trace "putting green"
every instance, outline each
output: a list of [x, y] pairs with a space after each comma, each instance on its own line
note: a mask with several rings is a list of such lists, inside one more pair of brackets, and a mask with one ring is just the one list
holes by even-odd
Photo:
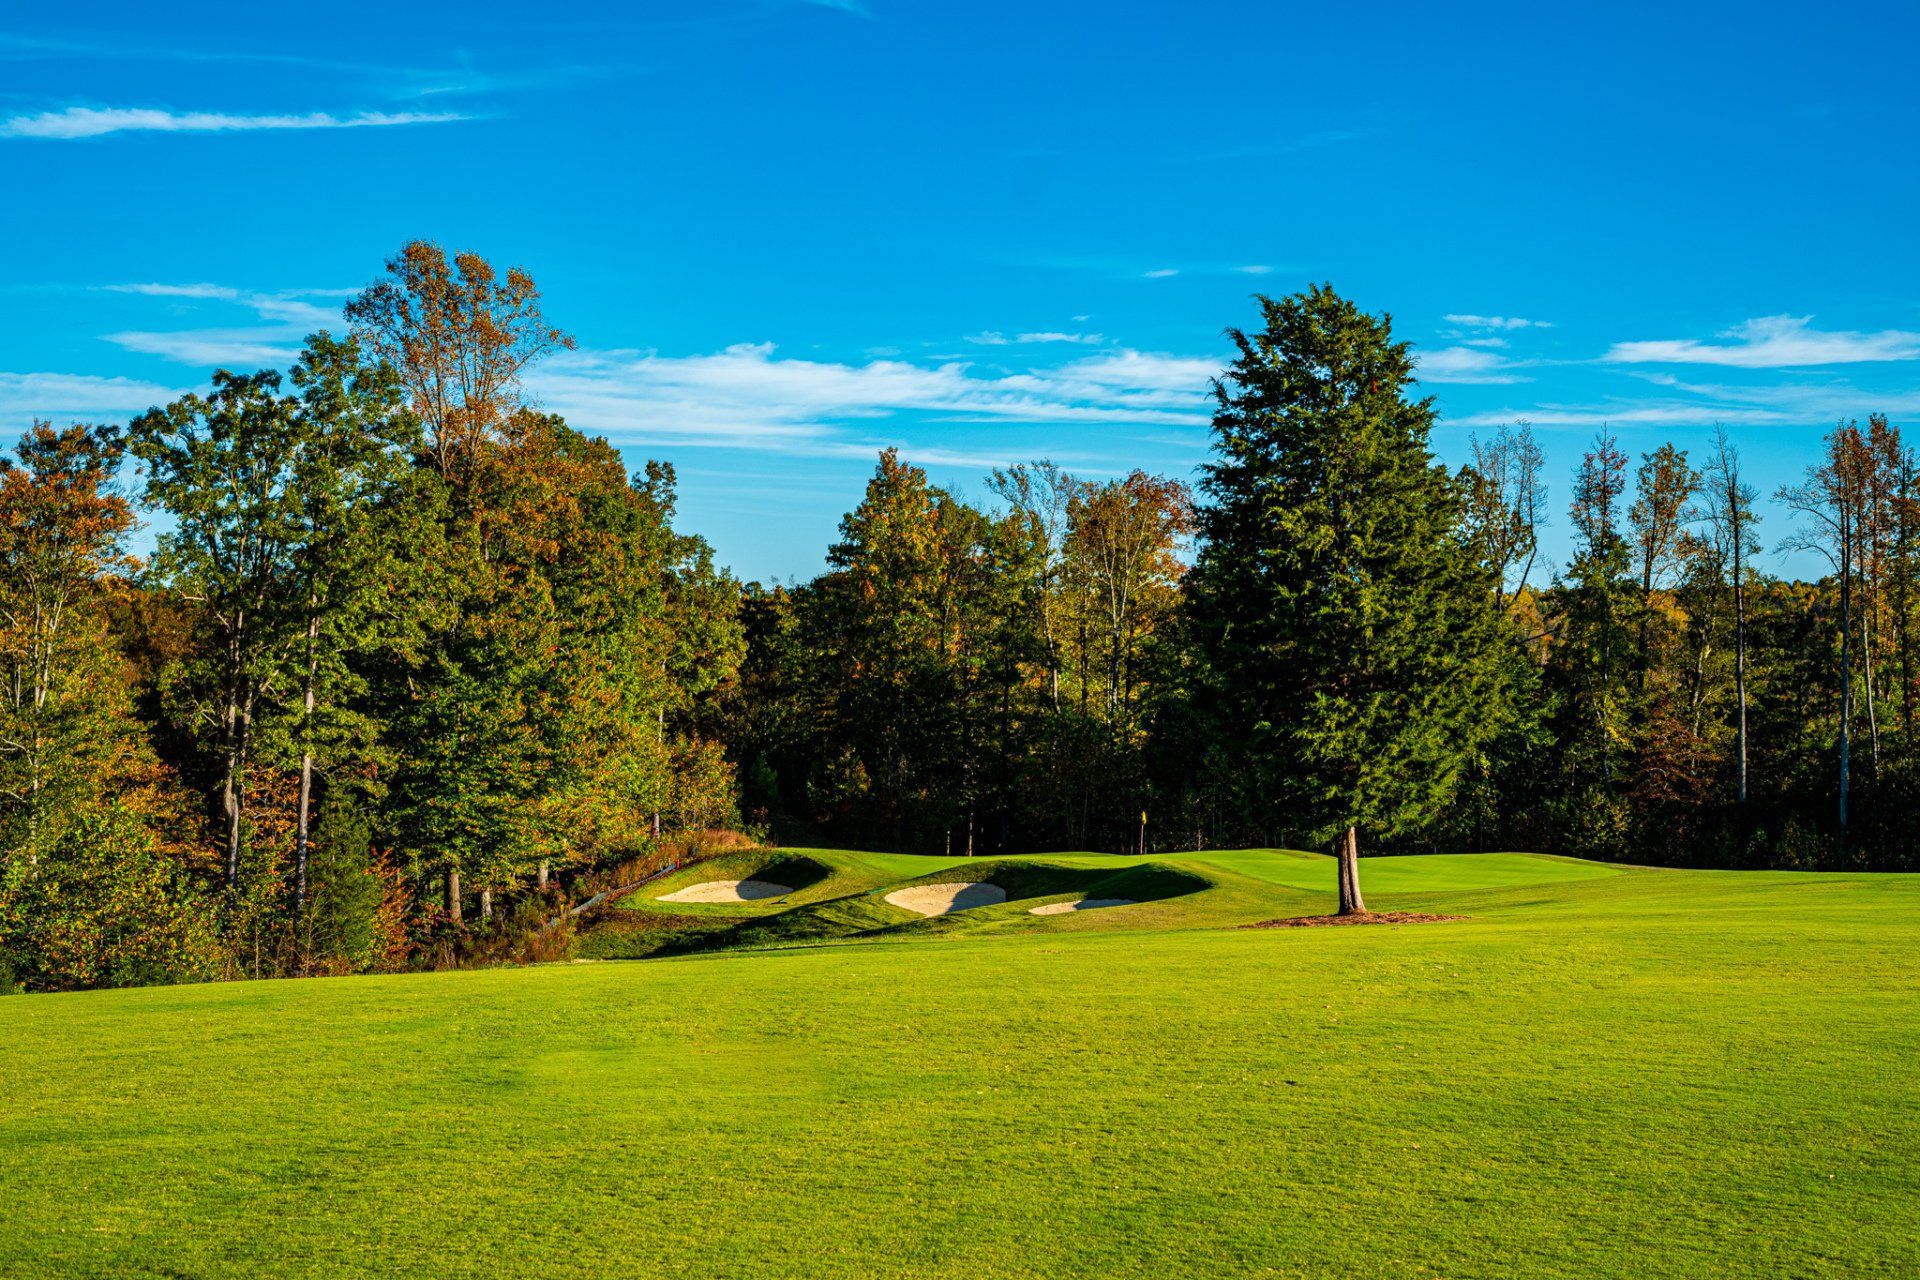
[[[1449, 925], [1285, 930], [1220, 928], [1234, 918], [1329, 910], [1329, 863], [1266, 851], [1169, 860], [1213, 877], [1208, 886], [1124, 909], [1033, 918], [1019, 899], [838, 944], [628, 963], [0, 998], [0, 1276], [610, 1276], [1905, 1277], [1920, 1272], [1920, 877], [1654, 871], [1514, 856], [1369, 861], [1363, 870], [1370, 906], [1466, 914]], [[930, 866], [850, 854], [831, 874], [917, 880]], [[1057, 868], [1005, 875], [1040, 888], [1066, 874]]]

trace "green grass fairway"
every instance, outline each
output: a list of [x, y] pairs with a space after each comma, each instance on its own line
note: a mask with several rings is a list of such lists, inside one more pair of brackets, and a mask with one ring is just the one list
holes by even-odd
[[[1737, 1277], [1920, 1276], [1920, 877], [1657, 871], [1520, 855], [1367, 860], [1362, 879], [1373, 909], [1457, 912], [1468, 920], [1415, 926], [1245, 930], [1231, 924], [1332, 909], [1331, 862], [1277, 851], [979, 863], [1031, 897], [928, 922], [883, 904], [886, 886], [957, 873], [923, 859], [805, 850], [822, 875], [787, 903], [685, 910], [688, 937], [737, 949], [628, 963], [0, 998], [0, 1277], [870, 1277]], [[1024, 908], [1122, 878], [1173, 892], [1134, 907], [1034, 918]], [[673, 914], [640, 902], [627, 913], [643, 921]]]

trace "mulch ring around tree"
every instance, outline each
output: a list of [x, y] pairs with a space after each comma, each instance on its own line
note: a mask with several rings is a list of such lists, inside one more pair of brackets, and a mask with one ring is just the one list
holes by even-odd
[[1453, 915], [1443, 915], [1407, 912], [1367, 912], [1341, 915], [1325, 915], [1275, 919], [1248, 924], [1240, 927], [1252, 929], [1266, 929], [1329, 926], [1391, 924], [1411, 924], [1462, 920], [1468, 917]]

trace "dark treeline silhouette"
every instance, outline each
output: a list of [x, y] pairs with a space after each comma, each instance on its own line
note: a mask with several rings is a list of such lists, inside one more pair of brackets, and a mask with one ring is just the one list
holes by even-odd
[[[56, 988], [457, 963], [518, 955], [567, 901], [649, 868], [712, 828], [955, 854], [1292, 844], [1342, 853], [1341, 907], [1361, 911], [1356, 851], [1524, 848], [1690, 866], [1910, 868], [1920, 792], [1914, 725], [1920, 524], [1914, 457], [1884, 417], [1836, 426], [1803, 481], [1777, 495], [1798, 517], [1775, 543], [1824, 558], [1832, 573], [1814, 583], [1766, 576], [1757, 499], [1725, 434], [1705, 459], [1665, 445], [1632, 459], [1603, 431], [1570, 481], [1571, 560], [1551, 572], [1539, 546], [1553, 503], [1539, 448], [1523, 422], [1474, 443], [1471, 463], [1449, 472], [1429, 452], [1434, 412], [1389, 324], [1323, 288], [1267, 300], [1215, 387], [1215, 456], [1198, 483], [1143, 473], [1079, 479], [1044, 461], [997, 470], [976, 503], [887, 451], [814, 582], [742, 588], [675, 522], [673, 470], [656, 462], [629, 476], [616, 450], [529, 403], [523, 373], [573, 340], [546, 320], [530, 277], [414, 242], [286, 372], [216, 373], [209, 388], [115, 427], [32, 424], [0, 480], [0, 987]], [[150, 560], [129, 554], [139, 506], [165, 517]]]

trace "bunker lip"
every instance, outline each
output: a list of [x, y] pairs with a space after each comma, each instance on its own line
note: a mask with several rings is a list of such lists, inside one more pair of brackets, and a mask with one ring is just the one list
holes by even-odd
[[1242, 925], [1241, 928], [1260, 929], [1382, 924], [1408, 924], [1455, 921], [1468, 918], [1463, 916], [1404, 912], [1370, 912], [1342, 915], [1323, 915], [1275, 919]]
[[788, 886], [749, 878], [738, 880], [718, 880], [702, 882], [659, 897], [655, 901], [673, 903], [743, 903], [783, 897], [794, 891]]
[[1007, 895], [1004, 889], [989, 882], [951, 882], [911, 886], [893, 891], [885, 896], [885, 902], [925, 916], [943, 915], [1006, 902]]
[[1051, 915], [1132, 905], [1136, 905], [1136, 900], [1125, 898], [1099, 898], [1089, 897], [1076, 900], [1041, 905], [1029, 909], [1029, 913], [1035, 915]]

